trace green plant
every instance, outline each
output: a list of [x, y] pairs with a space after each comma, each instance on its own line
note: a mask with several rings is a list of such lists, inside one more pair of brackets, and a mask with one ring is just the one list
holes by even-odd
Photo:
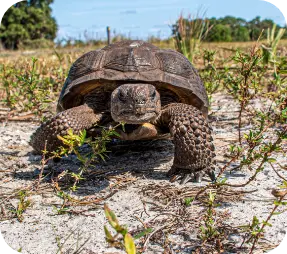
[[[67, 135], [63, 137], [59, 136], [58, 137], [63, 143], [63, 145], [59, 151], [54, 152], [54, 156], [61, 156], [66, 155], [70, 153], [75, 153], [75, 154], [82, 165], [77, 173], [72, 172], [68, 174], [74, 179], [74, 183], [72, 187], [71, 186], [71, 191], [77, 191], [77, 185], [79, 181], [84, 179], [83, 174], [89, 166], [99, 158], [105, 161], [107, 151], [106, 144], [111, 141], [111, 138], [120, 135], [114, 130], [119, 126], [124, 126], [120, 124], [111, 129], [107, 129], [103, 128], [101, 132], [101, 136], [97, 137], [93, 140], [86, 137], [86, 131], [81, 131], [78, 135], [73, 133], [71, 129], [67, 131]], [[82, 154], [79, 149], [83, 144], [88, 144], [91, 148], [91, 152], [86, 154]]]
[[226, 75], [229, 70], [228, 68], [224, 68], [223, 70], [218, 70], [215, 65], [215, 59], [216, 51], [210, 50], [204, 50], [203, 53], [204, 67], [205, 68], [200, 71], [200, 76], [203, 82], [206, 89], [209, 101], [209, 105], [211, 105], [212, 101], [212, 97], [214, 93], [216, 93], [222, 86], [223, 88], [223, 83], [225, 80]]
[[[58, 136], [59, 139], [63, 142], [63, 146], [60, 147], [57, 151], [53, 151], [48, 159], [42, 158], [42, 170], [43, 168], [43, 164], [52, 159], [59, 157], [66, 156], [69, 154], [74, 153], [81, 164], [77, 172], [71, 172], [68, 170], [62, 172], [61, 177], [67, 176], [72, 179], [73, 183], [69, 188], [70, 192], [74, 192], [78, 189], [78, 185], [81, 180], [85, 180], [84, 176], [83, 176], [89, 167], [93, 166], [92, 164], [98, 161], [99, 158], [103, 160], [107, 157], [106, 153], [108, 152], [106, 145], [110, 142], [112, 138], [119, 135], [115, 130], [118, 126], [125, 126], [122, 122], [112, 128], [106, 129], [103, 126], [100, 136], [93, 138], [86, 136], [86, 131], [84, 130], [79, 132], [79, 134], [74, 134], [71, 128], [68, 130], [66, 135], [62, 137]], [[60, 188], [56, 182], [53, 183], [56, 187], [57, 196], [60, 197], [63, 201], [60, 207], [54, 206], [54, 211], [58, 214], [72, 213], [73, 212], [69, 207], [74, 203], [78, 201], [74, 199], [67, 193], [60, 189]], [[83, 153], [80, 148], [83, 144], [87, 144], [90, 148], [90, 152], [87, 153]], [[41, 178], [40, 173], [38, 181], [39, 182]], [[47, 153], [44, 151], [44, 155]]]
[[278, 45], [286, 30], [287, 29], [281, 28], [280, 27], [275, 36], [277, 25], [275, 24], [274, 23], [272, 29], [268, 28], [267, 31], [267, 41], [266, 45], [263, 44], [261, 45], [262, 49], [263, 60], [265, 64], [273, 63], [273, 64], [277, 61], [277, 57], [276, 52], [277, 54], [277, 49]]
[[191, 204], [194, 199], [194, 197], [188, 197], [184, 199], [184, 203], [186, 207], [187, 205], [187, 207], [191, 205]]
[[218, 206], [219, 205], [215, 204], [215, 200], [216, 194], [211, 191], [210, 190], [208, 197], [207, 207], [206, 212], [203, 217], [203, 225], [201, 225], [199, 229], [200, 231], [199, 238], [205, 242], [206, 241], [210, 241], [217, 237], [220, 233], [217, 227], [217, 224], [215, 218], [216, 213], [214, 208]]
[[19, 222], [22, 222], [24, 218], [23, 214], [26, 210], [31, 204], [31, 202], [28, 198], [29, 193], [28, 195], [27, 191], [23, 190], [22, 190], [17, 193], [19, 200], [18, 205], [17, 203], [17, 208], [11, 212], [15, 213]]
[[[104, 208], [105, 215], [108, 220], [108, 221], [112, 228], [116, 231], [116, 235], [113, 236], [106, 226], [104, 226], [104, 229], [106, 237], [106, 241], [113, 246], [123, 248], [125, 249], [126, 253], [131, 254], [136, 254], [136, 247], [134, 241], [132, 237], [128, 232], [127, 228], [124, 226], [120, 225], [114, 212], [106, 205], [105, 203]], [[121, 235], [123, 239], [124, 240], [119, 240], [117, 236]]]
[[184, 18], [182, 13], [179, 17], [176, 23], [172, 28], [174, 42], [176, 50], [183, 54], [188, 58], [190, 62], [193, 62], [196, 54], [198, 54], [200, 45], [202, 41], [207, 35], [211, 27], [208, 20], [200, 17], [199, 11], [196, 16], [197, 17], [193, 17], [189, 14], [187, 18]]
[[[242, 184], [230, 184], [226, 182], [219, 184], [221, 185], [225, 185], [233, 187], [241, 187], [245, 186], [254, 180], [255, 180], [257, 175], [262, 172], [266, 163], [272, 164], [278, 161], [273, 157], [277, 153], [284, 153], [282, 141], [287, 139], [287, 131], [286, 127], [281, 130], [275, 132], [275, 137], [274, 141], [270, 141], [268, 136], [263, 138], [264, 134], [273, 126], [277, 123], [283, 121], [280, 119], [284, 118], [284, 112], [279, 113], [274, 115], [274, 119], [270, 119], [263, 113], [259, 113], [261, 121], [259, 121], [260, 127], [255, 126], [254, 130], [250, 130], [249, 133], [244, 135], [247, 145], [243, 147], [239, 145], [240, 146], [231, 146], [232, 158], [230, 162], [239, 161], [239, 166], [241, 169], [244, 165], [251, 171], [255, 172], [248, 180], [248, 181]], [[229, 164], [228, 162], [221, 170], [218, 176], [220, 176], [228, 166]]]
[[244, 230], [242, 231], [246, 233], [243, 241], [241, 245], [241, 247], [245, 244], [252, 243], [252, 246], [250, 250], [250, 253], [254, 253], [253, 252], [259, 239], [263, 237], [264, 235], [266, 225], [267, 226], [272, 227], [272, 223], [269, 223], [270, 219], [275, 215], [279, 215], [283, 212], [276, 212], [277, 209], [281, 206], [287, 206], [287, 202], [283, 201], [287, 194], [287, 182], [283, 180], [283, 184], [279, 187], [285, 190], [281, 192], [279, 191], [273, 191], [273, 196], [275, 193], [276, 201], [275, 199], [273, 208], [268, 216], [266, 220], [262, 220], [260, 223], [260, 220], [255, 216], [254, 215], [251, 224], [247, 225], [239, 226]]
[[60, 215], [68, 213], [71, 210], [69, 209], [71, 208], [67, 207], [67, 203], [72, 200], [71, 196], [63, 191], [59, 190], [58, 192], [57, 190], [57, 196], [61, 198], [63, 201], [62, 205], [59, 208], [55, 206], [53, 206], [53, 208], [56, 214]]
[[237, 63], [240, 65], [240, 69], [238, 75], [228, 76], [229, 81], [232, 85], [232, 93], [236, 99], [238, 99], [240, 106], [238, 128], [238, 132], [239, 142], [241, 145], [241, 140], [242, 114], [246, 107], [250, 102], [251, 99], [254, 98], [258, 91], [262, 91], [261, 83], [258, 82], [258, 78], [260, 79], [260, 75], [258, 76], [258, 66], [262, 58], [259, 50], [255, 47], [253, 47], [249, 54], [247, 54], [237, 51], [233, 59]]
[[18, 70], [16, 66], [9, 66], [3, 67], [3, 85], [5, 89], [6, 95], [6, 99], [3, 101], [12, 109], [18, 109], [18, 111], [23, 111], [25, 112], [30, 111], [39, 116], [43, 115], [53, 98], [53, 88], [52, 84], [50, 80], [41, 78], [37, 65], [38, 59], [32, 57], [32, 61], [31, 65], [27, 63], [25, 67]]
[[24, 110], [31, 110], [37, 114], [41, 115], [43, 111], [46, 107], [48, 103], [52, 101], [49, 98], [49, 93], [50, 91], [45, 89], [43, 86], [43, 88], [39, 86], [39, 75], [36, 70], [36, 64], [38, 60], [39, 59], [33, 58], [32, 59], [32, 63], [31, 70], [26, 72], [24, 75], [17, 75], [18, 85], [19, 85], [21, 90], [21, 94], [25, 99]]
[[19, 95], [19, 93], [13, 93], [13, 90], [17, 88], [18, 85], [16, 81], [12, 81], [11, 78], [16, 70], [15, 70], [12, 68], [8, 67], [5, 65], [0, 65], [1, 70], [0, 73], [1, 73], [2, 85], [6, 94], [6, 98], [2, 100], [8, 107], [14, 108], [17, 103], [17, 99]]
[[[62, 254], [66, 253], [77, 254], [81, 253], [83, 250], [84, 245], [90, 240], [90, 236], [81, 243], [80, 242], [82, 239], [82, 234], [78, 228], [79, 227], [77, 227], [70, 232], [65, 238], [60, 237], [62, 236], [57, 235], [55, 226], [52, 227], [56, 236], [55, 237], [58, 249], [56, 253], [57, 254]], [[74, 238], [72, 237], [76, 237], [76, 242], [75, 242], [68, 247], [68, 245], [66, 248], [66, 244], [69, 239]]]

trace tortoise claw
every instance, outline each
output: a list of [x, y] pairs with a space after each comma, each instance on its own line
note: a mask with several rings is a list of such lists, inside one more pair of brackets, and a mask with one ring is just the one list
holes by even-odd
[[167, 176], [170, 177], [170, 182], [172, 182], [179, 181], [179, 182], [181, 185], [186, 183], [190, 181], [193, 181], [195, 178], [193, 173], [182, 172], [178, 171], [178, 169], [174, 167], [173, 167], [167, 172]]
[[195, 174], [195, 182], [200, 183], [202, 181], [203, 173], [201, 170], [200, 172], [193, 173]]
[[195, 173], [197, 174], [191, 173], [183, 173], [181, 174], [174, 175], [170, 178], [170, 182], [174, 182], [179, 181], [179, 184], [185, 184], [190, 181], [196, 182], [200, 183], [201, 182], [202, 174]]
[[213, 184], [214, 183], [215, 183], [217, 179], [216, 180], [215, 172], [213, 170], [209, 171], [211, 170], [207, 171], [207, 173], [210, 178]]
[[167, 173], [167, 176], [170, 177], [170, 182], [180, 181], [179, 182], [180, 184], [184, 184], [190, 181], [197, 182], [195, 183], [200, 183], [204, 174], [207, 173], [213, 183], [217, 182], [216, 181], [216, 178], [215, 173], [213, 170], [209, 170], [207, 171], [203, 170], [195, 172], [191, 172], [191, 173], [181, 170], [173, 166]]
[[179, 185], [180, 183], [181, 185], [186, 183], [189, 182], [189, 181], [194, 179], [193, 175], [191, 174], [176, 174], [178, 175], [174, 175], [170, 178], [170, 182], [174, 182], [179, 181]]
[[189, 182], [189, 181], [194, 179], [192, 172], [191, 174], [184, 174], [180, 182], [180, 184], [184, 184], [188, 182]]

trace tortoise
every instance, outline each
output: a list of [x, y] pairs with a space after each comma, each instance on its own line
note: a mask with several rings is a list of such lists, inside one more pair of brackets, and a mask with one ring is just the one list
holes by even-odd
[[57, 109], [58, 114], [53, 118], [42, 124], [31, 137], [30, 143], [36, 152], [41, 153], [46, 144], [46, 150], [53, 151], [63, 144], [56, 136], [66, 135], [68, 129], [72, 129], [75, 134], [85, 129], [89, 134], [94, 136], [99, 134], [97, 126], [115, 126], [121, 122], [125, 122], [125, 131], [117, 129], [120, 140], [134, 140], [157, 139], [170, 134], [173, 138], [175, 149], [173, 165], [167, 174], [174, 181], [178, 181], [182, 184], [190, 180], [201, 181], [203, 175], [207, 173], [212, 181], [216, 181], [214, 172], [215, 156], [213, 140], [207, 118], [208, 114], [208, 99], [206, 91], [197, 71], [188, 60], [180, 53], [170, 49], [161, 49], [149, 43], [138, 40], [127, 40], [111, 44], [101, 49], [88, 52], [76, 60], [71, 67], [58, 100]]

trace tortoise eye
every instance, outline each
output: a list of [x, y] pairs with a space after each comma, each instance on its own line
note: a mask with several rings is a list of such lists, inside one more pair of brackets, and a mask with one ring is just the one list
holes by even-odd
[[154, 99], [156, 96], [156, 90], [154, 90], [151, 95], [152, 98]]
[[126, 97], [124, 93], [120, 90], [118, 96], [118, 97], [121, 102], [125, 102], [126, 101]]

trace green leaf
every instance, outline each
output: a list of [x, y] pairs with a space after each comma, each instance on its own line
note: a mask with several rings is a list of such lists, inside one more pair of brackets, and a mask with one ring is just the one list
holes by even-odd
[[266, 221], [263, 221], [262, 224], [268, 226], [272, 227], [272, 224]]
[[268, 158], [268, 160], [267, 161], [271, 163], [278, 161], [274, 158]]
[[250, 233], [254, 236], [258, 235], [259, 232], [255, 231], [254, 231]]
[[264, 167], [259, 167], [261, 168], [257, 168], [256, 171], [256, 172], [260, 172], [264, 170]]
[[213, 203], [215, 199], [216, 193], [211, 191], [210, 189], [209, 196], [209, 201]]
[[190, 206], [191, 203], [194, 199], [194, 197], [188, 197], [184, 199], [184, 202], [186, 206]]
[[107, 205], [108, 204], [104, 204], [104, 209], [105, 215], [109, 222], [111, 226], [115, 229], [119, 226], [119, 223], [116, 217], [116, 216]]
[[120, 225], [117, 225], [115, 228], [115, 229], [117, 232], [118, 233], [122, 234], [124, 237], [126, 235], [128, 231], [127, 230], [126, 228]]
[[279, 206], [283, 203], [277, 200], [275, 200], [274, 203], [275, 206]]
[[227, 180], [227, 178], [222, 178], [218, 179], [218, 184], [224, 184]]
[[246, 134], [244, 134], [243, 137], [248, 140], [249, 136]]
[[284, 212], [273, 212], [272, 216], [273, 215], [279, 215], [283, 213]]
[[110, 131], [110, 136], [114, 135], [118, 137], [120, 137], [120, 134], [117, 132], [113, 130]]
[[280, 188], [287, 188], [287, 181], [284, 180], [283, 183], [282, 187], [281, 185]]
[[125, 123], [123, 122], [121, 122], [121, 125], [124, 132], [125, 132]]
[[108, 230], [106, 226], [104, 226], [105, 235], [108, 242], [112, 242], [114, 239], [114, 238], [111, 234], [109, 230]]
[[132, 237], [129, 233], [127, 233], [124, 238], [124, 242], [126, 251], [128, 254], [136, 254], [136, 249], [134, 241]]
[[154, 230], [151, 228], [146, 228], [146, 229], [139, 233], [134, 236], [134, 239], [138, 239], [152, 232]]

